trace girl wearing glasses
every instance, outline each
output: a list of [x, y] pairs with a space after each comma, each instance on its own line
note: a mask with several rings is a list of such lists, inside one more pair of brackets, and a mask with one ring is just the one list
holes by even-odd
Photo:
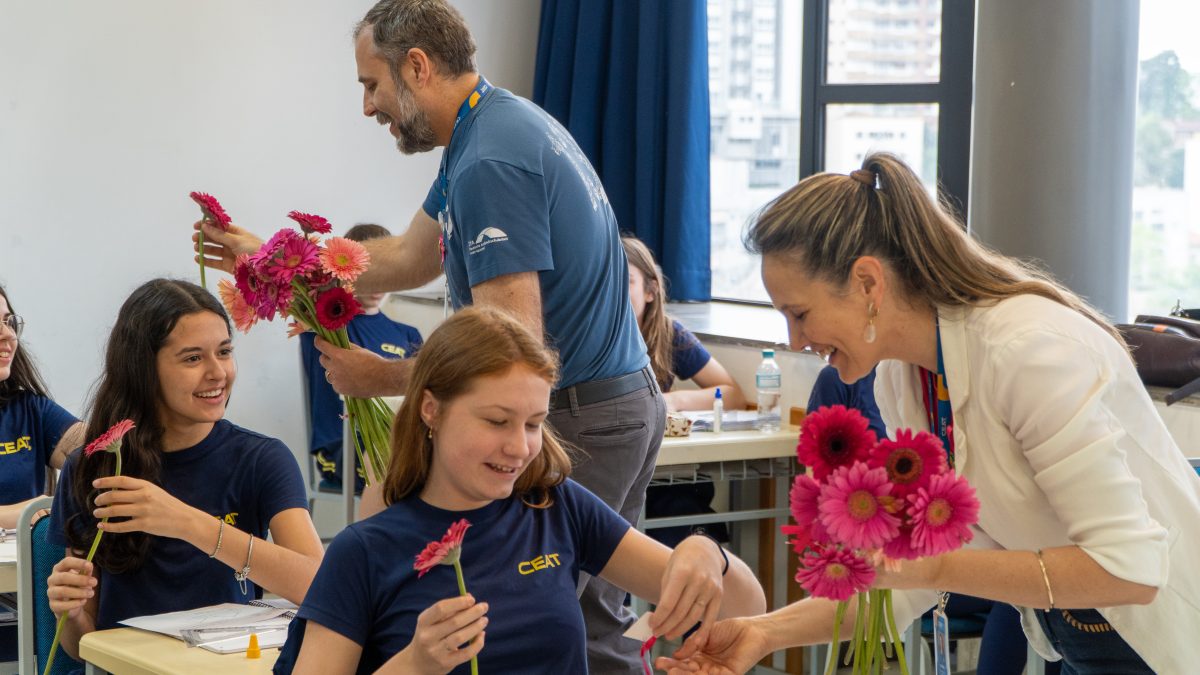
[[61, 468], [69, 451], [82, 444], [84, 426], [76, 417], [49, 398], [47, 388], [28, 350], [19, 348], [19, 340], [24, 324], [23, 320], [15, 314], [4, 288], [0, 285], [0, 527], [13, 529], [26, 504], [44, 493], [47, 485], [47, 467]]

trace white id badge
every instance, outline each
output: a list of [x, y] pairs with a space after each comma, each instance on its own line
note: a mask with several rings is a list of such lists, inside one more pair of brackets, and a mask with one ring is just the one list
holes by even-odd
[[933, 647], [934, 657], [935, 675], [950, 675], [950, 661], [948, 627], [948, 621], [946, 615], [942, 611], [935, 609], [932, 616], [933, 622], [933, 637], [934, 643]]

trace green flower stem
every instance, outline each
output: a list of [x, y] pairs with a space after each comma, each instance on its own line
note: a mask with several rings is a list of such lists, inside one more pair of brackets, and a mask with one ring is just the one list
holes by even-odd
[[901, 634], [897, 629], [893, 611], [893, 607], [892, 594], [891, 590], [884, 590], [885, 614], [889, 630], [893, 638], [893, 642], [895, 646], [898, 660], [900, 665], [901, 675], [909, 675], [904, 650]]
[[848, 662], [854, 672], [860, 672], [861, 647], [865, 630], [865, 619], [867, 610], [866, 605], [866, 597], [864, 593], [859, 593], [857, 596], [857, 608], [854, 635], [849, 647], [844, 664]]
[[203, 229], [199, 229], [198, 234], [199, 262], [201, 287], [207, 288], [206, 284], [205, 271], [206, 266], [204, 259], [204, 240]]
[[[50, 649], [43, 675], [49, 675], [52, 671], [54, 659], [60, 642], [62, 631], [70, 611], [63, 613], [59, 618], [56, 627], [56, 631]], [[98, 528], [85, 561], [91, 563], [104, 531]], [[122, 470], [122, 461], [119, 445], [116, 454], [116, 465], [115, 476], [120, 477]], [[104, 517], [100, 523], [107, 523], [108, 518]]]
[[[460, 560], [456, 559], [453, 564], [460, 593], [463, 596], [467, 595], [467, 592], [460, 562]], [[478, 664], [477, 657], [473, 656], [471, 660], [471, 671], [472, 675], [478, 675]]]
[[830, 647], [830, 653], [827, 660], [825, 675], [832, 675], [834, 666], [838, 659], [838, 651], [840, 647], [840, 630], [848, 605], [848, 601], [839, 601], [836, 608], [833, 629], [832, 641]]

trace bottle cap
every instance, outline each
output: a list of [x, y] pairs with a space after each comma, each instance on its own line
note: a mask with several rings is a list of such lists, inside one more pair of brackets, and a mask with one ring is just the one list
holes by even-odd
[[764, 349], [762, 350], [762, 354], [765, 358], [768, 357], [773, 357], [774, 355], [774, 349]]
[[720, 387], [717, 387], [715, 391], [715, 399], [722, 399], [722, 393]]
[[251, 659], [256, 659], [261, 658], [261, 652], [256, 633], [250, 633], [249, 642], [246, 652], [246, 658]]

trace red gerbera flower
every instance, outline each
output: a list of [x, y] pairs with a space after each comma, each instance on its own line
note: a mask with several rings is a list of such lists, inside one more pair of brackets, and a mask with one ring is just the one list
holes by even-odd
[[885, 468], [889, 481], [894, 485], [892, 494], [901, 500], [921, 487], [927, 487], [932, 476], [943, 474], [947, 468], [946, 455], [939, 439], [924, 430], [914, 434], [911, 429], [899, 429], [896, 433], [896, 440], [882, 439], [871, 450], [868, 465], [873, 468], [880, 467]]
[[347, 325], [357, 314], [361, 313], [361, 306], [351, 293], [340, 287], [334, 287], [319, 294], [315, 302], [316, 318], [323, 327], [330, 330], [337, 330]]
[[295, 221], [299, 224], [302, 231], [306, 234], [310, 234], [314, 232], [322, 234], [327, 234], [332, 231], [331, 225], [328, 220], [318, 215], [304, 213], [293, 210], [287, 214], [287, 217]]
[[974, 490], [965, 478], [958, 477], [952, 471], [931, 478], [928, 488], [921, 488], [907, 498], [911, 505], [908, 510], [912, 526], [912, 536], [913, 548], [922, 556], [937, 555], [957, 549], [974, 537], [969, 527], [978, 521], [979, 503]]
[[205, 193], [199, 192], [191, 192], [189, 195], [193, 201], [199, 205], [205, 218], [223, 231], [227, 231], [232, 222], [230, 217], [215, 197]]
[[123, 437], [135, 426], [132, 420], [124, 419], [115, 424], [101, 435], [86, 446], [84, 450], [84, 456], [90, 456], [98, 451], [113, 452], [117, 452], [120, 450]]
[[823, 407], [805, 417], [801, 430], [797, 453], [800, 462], [809, 468], [811, 474], [816, 481], [821, 482], [836, 468], [850, 465], [857, 461], [865, 461], [876, 440], [874, 433], [870, 430], [867, 419], [856, 410], [839, 405]]
[[850, 551], [839, 547], [832, 547], [812, 552], [805, 556], [795, 576], [796, 581], [813, 596], [827, 598], [838, 601], [845, 601], [858, 592], [868, 590], [876, 575], [875, 570], [866, 560]]
[[461, 519], [452, 524], [440, 541], [429, 542], [423, 551], [418, 554], [414, 563], [414, 569], [419, 572], [418, 577], [424, 576], [431, 568], [439, 564], [453, 565], [458, 562], [465, 531], [470, 527], [470, 523], [465, 519]]

